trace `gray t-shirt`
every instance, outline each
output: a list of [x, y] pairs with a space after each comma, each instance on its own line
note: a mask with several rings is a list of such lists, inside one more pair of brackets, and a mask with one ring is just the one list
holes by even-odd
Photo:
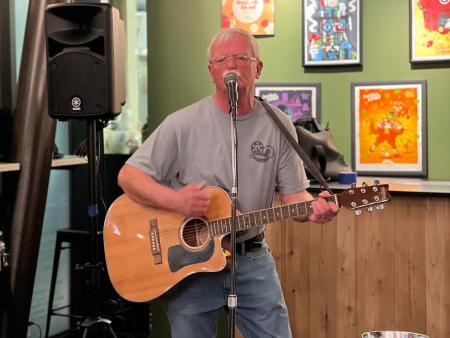
[[[218, 186], [230, 192], [232, 181], [230, 116], [222, 112], [214, 103], [212, 97], [209, 96], [168, 116], [135, 153], [129, 159], [126, 163], [146, 172], [159, 182], [175, 189], [179, 189], [190, 183], [206, 181], [208, 186]], [[305, 190], [309, 185], [301, 160], [271, 119], [260, 102], [256, 101], [254, 109], [250, 113], [237, 117], [238, 151], [238, 200], [241, 213], [270, 208], [276, 188], [282, 195]], [[295, 130], [287, 115], [274, 107], [275, 111], [291, 133], [296, 138]], [[238, 242], [252, 237], [263, 229], [255, 228], [239, 236]]]

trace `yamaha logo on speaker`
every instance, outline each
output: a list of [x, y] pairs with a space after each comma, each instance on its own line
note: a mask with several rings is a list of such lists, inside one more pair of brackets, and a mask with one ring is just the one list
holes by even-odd
[[71, 101], [72, 105], [72, 111], [81, 111], [81, 102], [82, 104], [81, 98], [80, 98], [76, 96], [74, 97], [73, 97]]

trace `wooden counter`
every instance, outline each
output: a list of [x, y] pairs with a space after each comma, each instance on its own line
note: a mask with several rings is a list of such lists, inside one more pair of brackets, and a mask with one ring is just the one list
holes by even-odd
[[[291, 220], [270, 224], [266, 230], [266, 237], [272, 249], [288, 306], [294, 338], [338, 338], [361, 337], [362, 332], [374, 330], [398, 330], [424, 333], [433, 338], [450, 338], [450, 182], [427, 182], [423, 180], [388, 178], [377, 178], [383, 183], [389, 183], [393, 197], [383, 210], [356, 216], [350, 211], [342, 209], [336, 219], [328, 224], [300, 223]], [[370, 185], [372, 178], [360, 178], [359, 181], [366, 180]], [[335, 184], [334, 189], [346, 188]]]

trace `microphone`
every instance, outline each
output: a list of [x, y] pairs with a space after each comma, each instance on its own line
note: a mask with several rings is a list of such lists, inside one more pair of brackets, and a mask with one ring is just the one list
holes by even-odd
[[232, 71], [225, 73], [224, 78], [224, 83], [228, 90], [228, 97], [230, 109], [230, 111], [237, 111], [238, 95], [237, 87], [238, 87], [239, 78], [239, 73]]

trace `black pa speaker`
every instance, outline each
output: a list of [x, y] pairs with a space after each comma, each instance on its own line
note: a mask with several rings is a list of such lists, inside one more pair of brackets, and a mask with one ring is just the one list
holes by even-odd
[[48, 81], [48, 106], [50, 117], [63, 120], [72, 119], [108, 119], [117, 116], [125, 103], [125, 33], [124, 22], [120, 19], [118, 10], [110, 5], [104, 3], [66, 4], [49, 5], [46, 10], [46, 29], [47, 51]]

